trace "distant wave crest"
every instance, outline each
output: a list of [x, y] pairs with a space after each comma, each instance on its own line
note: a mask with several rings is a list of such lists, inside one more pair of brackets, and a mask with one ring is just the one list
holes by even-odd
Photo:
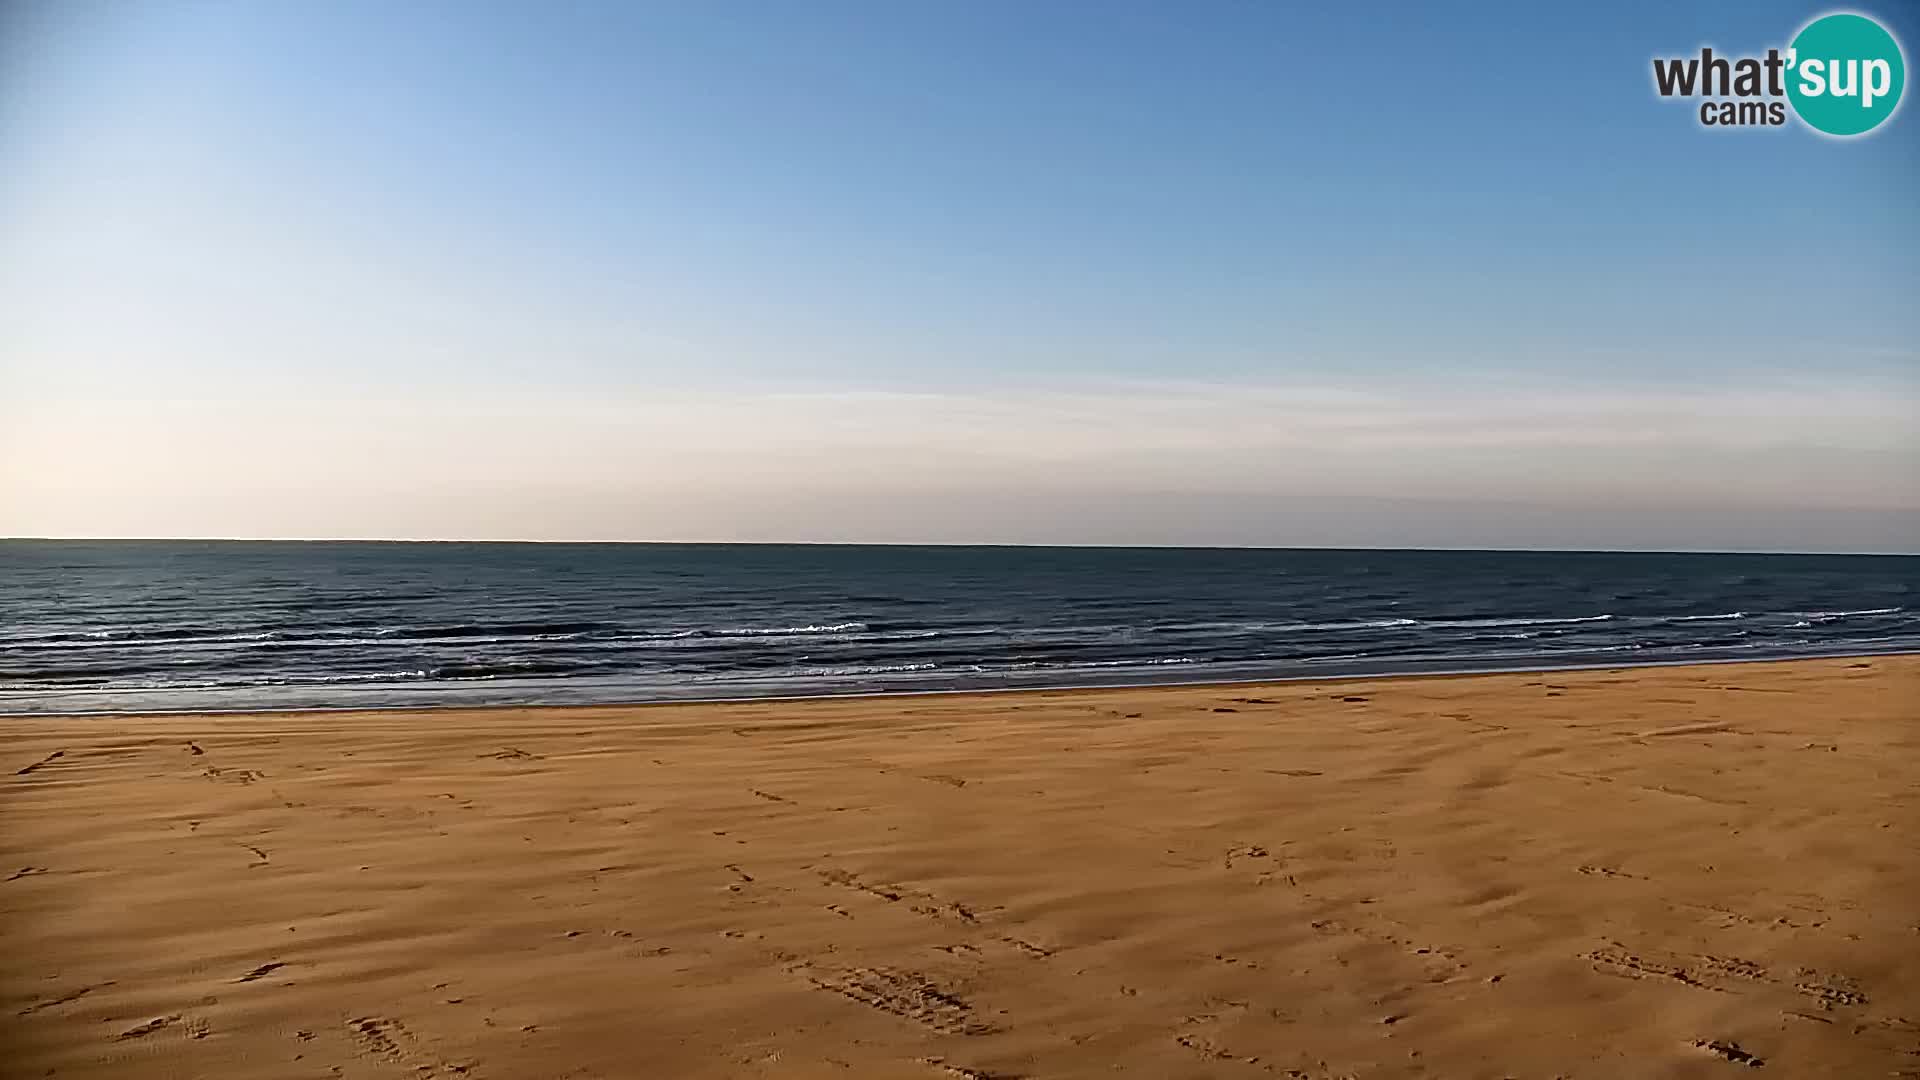
[[747, 637], [792, 636], [859, 632], [869, 630], [868, 623], [851, 621], [828, 624], [811, 624], [796, 626], [763, 628], [753, 627], [721, 629], [712, 632], [715, 637]]
[[1471, 628], [1498, 628], [1532, 626], [1563, 625], [1610, 622], [1618, 617], [1612, 614], [1598, 614], [1587, 616], [1565, 617], [1475, 618], [1421, 620], [1416, 623], [1423, 626]]

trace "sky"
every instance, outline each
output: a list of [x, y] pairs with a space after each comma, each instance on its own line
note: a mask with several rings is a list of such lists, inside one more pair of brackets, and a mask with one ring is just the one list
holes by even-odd
[[[1581, 5], [990, 0], [612, 3], [0, 0], [0, 535], [1410, 546], [1920, 551], [1920, 119], [1911, 103], [1870, 137], [1828, 140], [1801, 126], [1716, 132], [1652, 89], [1653, 56], [1765, 52], [1828, 7], [1763, 1]], [[1864, 6], [1915, 54], [1920, 8]]]

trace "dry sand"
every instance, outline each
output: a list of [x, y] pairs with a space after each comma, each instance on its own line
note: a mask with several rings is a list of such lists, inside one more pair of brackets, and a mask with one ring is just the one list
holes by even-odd
[[8, 1077], [961, 1077], [1732, 1077], [1920, 1077], [1920, 657], [1618, 671], [727, 705], [7, 721], [0, 791], [0, 897], [6, 962], [0, 976], [0, 1067]]

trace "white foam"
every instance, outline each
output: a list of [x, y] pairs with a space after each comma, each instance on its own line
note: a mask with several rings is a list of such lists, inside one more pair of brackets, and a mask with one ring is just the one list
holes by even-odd
[[780, 636], [860, 632], [868, 629], [868, 624], [861, 622], [843, 622], [832, 624], [810, 624], [797, 626], [768, 628], [746, 628], [724, 629], [715, 631], [715, 636]]

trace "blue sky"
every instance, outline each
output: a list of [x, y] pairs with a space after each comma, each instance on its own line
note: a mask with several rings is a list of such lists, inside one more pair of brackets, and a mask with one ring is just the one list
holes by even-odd
[[[1651, 90], [1651, 56], [1765, 50], [1826, 7], [1801, 4], [1380, 4], [1330, 9], [1273, 3], [15, 3], [0, 18], [0, 253], [0, 385], [20, 472], [0, 532], [348, 535], [535, 535], [536, 504], [595, 537], [646, 539], [1019, 539], [982, 500], [980, 535], [920, 536], [876, 506], [893, 490], [1109, 492], [1116, 502], [1194, 486], [1265, 499], [1347, 496], [1406, 501], [1404, 537], [1365, 527], [1351, 543], [1407, 540], [1479, 503], [1565, 505], [1569, 536], [1624, 501], [1651, 514], [1698, 514], [1703, 495], [1741, 513], [1864, 512], [1885, 547], [1914, 523], [1920, 274], [1920, 133], [1910, 107], [1866, 140], [1826, 141], [1803, 129], [1713, 132]], [[820, 491], [823, 509], [760, 513], [769, 487]], [[1291, 542], [1195, 521], [1190, 542]], [[1920, 19], [1891, 5], [1870, 9], [1913, 49]], [[497, 453], [503, 436], [521, 449], [478, 481], [461, 464]], [[96, 429], [83, 453], [61, 435], [82, 422]], [[1124, 523], [1079, 540], [1127, 543]], [[438, 517], [417, 503], [461, 491]]]

